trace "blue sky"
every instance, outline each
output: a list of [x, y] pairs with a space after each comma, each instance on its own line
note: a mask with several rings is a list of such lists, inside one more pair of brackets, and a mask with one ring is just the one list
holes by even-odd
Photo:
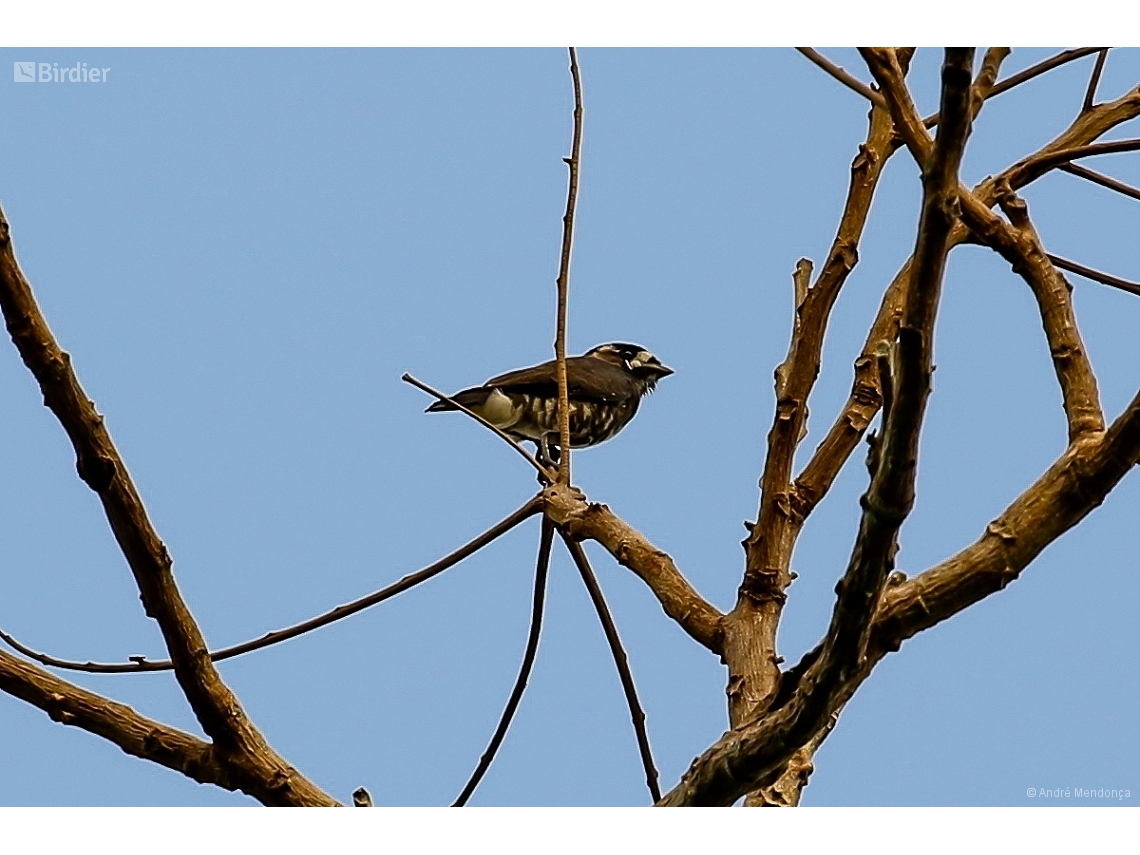
[[[404, 371], [450, 391], [549, 357], [570, 122], [563, 50], [122, 50], [3, 49], [3, 59], [111, 68], [103, 84], [0, 84], [0, 195], [22, 263], [51, 325], [107, 423], [173, 556], [178, 582], [213, 647], [255, 637], [376, 589], [444, 554], [513, 510], [536, 490], [531, 471], [492, 436], [457, 417], [424, 416], [425, 396], [398, 381]], [[846, 189], [848, 166], [865, 131], [865, 103], [789, 50], [582, 50], [587, 117], [569, 332], [572, 353], [611, 339], [641, 342], [675, 370], [617, 440], [575, 456], [575, 480], [670, 554], [700, 591], [722, 609], [732, 606], [773, 403], [772, 371], [786, 352], [795, 260], [824, 260]], [[1127, 787], [1140, 794], [1136, 682], [1140, 480], [1134, 472], [1083, 525], [1054, 544], [1007, 590], [904, 645], [863, 686], [820, 753], [805, 805], [1027, 805], [1027, 787]], [[220, 667], [274, 747], [342, 801], [363, 784], [381, 805], [446, 804], [458, 793], [493, 729], [523, 651], [538, 526], [533, 521], [440, 578], [343, 623]], [[952, 253], [939, 321], [935, 390], [923, 439], [918, 505], [903, 531], [899, 567], [913, 575], [967, 544], [1062, 451], [1065, 421], [1034, 304], [1026, 286], [991, 252], [964, 246]], [[0, 627], [59, 657], [113, 661], [164, 652], [93, 495], [76, 479], [71, 449], [11, 346], [0, 358]], [[472, 804], [626, 805], [647, 802], [633, 735], [600, 628], [568, 558], [556, 551], [538, 667], [513, 729]], [[0, 804], [247, 804], [247, 797], [196, 784], [0, 695]], [[726, 728], [723, 666], [671, 624], [639, 581], [589, 547], [629, 651], [665, 787]], [[914, 162], [900, 152], [884, 176], [855, 270], [837, 304], [801, 460], [812, 450], [850, 388], [852, 366], [885, 284], [912, 249], [920, 190]], [[1057, 173], [1023, 193], [1051, 251], [1137, 281], [1138, 203]], [[822, 635], [852, 542], [866, 473], [858, 452], [804, 531], [779, 646], [792, 662]], [[1091, 57], [991, 101], [978, 119], [962, 171], [970, 183], [999, 170], [1065, 128], [1082, 99]], [[1070, 277], [1107, 415], [1115, 416], [1140, 386], [1140, 298]], [[150, 716], [198, 732], [171, 675], [78, 678]], [[1101, 97], [1117, 97], [1140, 78], [1140, 52], [1111, 54]], [[938, 53], [920, 50], [910, 77], [924, 112], [936, 106]], [[1140, 157], [1119, 154], [1088, 165], [1140, 184]], [[1017, 71], [1049, 53], [1016, 50], [1005, 67]], [[828, 53], [859, 73], [853, 51]]]

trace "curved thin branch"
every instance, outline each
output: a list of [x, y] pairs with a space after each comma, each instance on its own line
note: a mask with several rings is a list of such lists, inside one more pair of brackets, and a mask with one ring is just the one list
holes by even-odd
[[797, 51], [839, 82], [866, 98], [873, 104], [886, 108], [882, 95], [863, 82], [810, 47], [796, 47]]
[[400, 379], [418, 388], [441, 401], [449, 403], [493, 432], [515, 449], [548, 483], [555, 483], [557, 479], [556, 475], [536, 460], [534, 456], [502, 430], [481, 416], [444, 394], [423, 383], [408, 373], [404, 373]]
[[[533, 498], [511, 515], [455, 551], [421, 570], [406, 576], [391, 585], [315, 617], [288, 627], [270, 632], [258, 638], [212, 652], [210, 656], [213, 661], [218, 662], [289, 640], [348, 617], [399, 594], [443, 572], [506, 533], [528, 518], [543, 511], [543, 499], [540, 495]], [[60, 659], [28, 648], [0, 628], [0, 640], [26, 656], [47, 666], [90, 673], [142, 673], [168, 670], [173, 667], [169, 660], [150, 661], [143, 657], [133, 657], [130, 663], [108, 663], [80, 662]]]
[[541, 632], [549, 567], [555, 525], [549, 518], [544, 517], [541, 530], [539, 551], [537, 560], [530, 626], [522, 663], [515, 683], [491, 740], [467, 783], [452, 806], [457, 807], [465, 806], [491, 765], [505, 737], [525, 691], [536, 656]]
[[584, 112], [581, 81], [576, 49], [571, 47], [569, 53], [574, 96], [573, 129], [571, 155], [564, 159], [569, 168], [569, 175], [566, 207], [563, 219], [563, 232], [557, 288], [557, 311], [555, 347], [559, 410], [559, 483], [567, 484], [571, 483], [571, 468], [570, 415], [566, 358], [566, 337], [569, 281], [578, 190]]
[[635, 733], [646, 780], [653, 802], [659, 801], [661, 797], [657, 770], [654, 763], [645, 723], [646, 716], [640, 704], [629, 663], [614, 621], [584, 549], [579, 543], [560, 531], [561, 536], [577, 567], [595, 608], [609, 644], [624, 692]]
[[998, 252], [1028, 284], [1037, 303], [1055, 372], [1062, 394], [1070, 442], [1082, 433], [1104, 431], [1104, 421], [1096, 378], [1079, 330], [1068, 284], [1053, 266], [1029, 217], [1027, 206], [1005, 182], [999, 182], [996, 188], [999, 203], [1009, 219], [1009, 224], [993, 212], [963, 186], [958, 189], [962, 220], [979, 241]]
[[723, 640], [721, 625], [724, 615], [701, 596], [683, 576], [669, 555], [653, 546], [646, 538], [618, 517], [606, 505], [588, 502], [581, 492], [572, 487], [547, 487], [543, 494], [547, 513], [567, 535], [576, 540], [591, 539], [602, 545], [621, 565], [629, 568], [648, 585], [668, 616], [693, 638], [714, 653], [721, 653]]

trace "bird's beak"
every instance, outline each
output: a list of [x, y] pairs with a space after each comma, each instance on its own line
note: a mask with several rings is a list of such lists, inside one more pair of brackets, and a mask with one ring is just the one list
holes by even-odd
[[647, 365], [646, 367], [652, 368], [659, 378], [667, 376], [675, 373], [674, 370], [662, 364], [655, 364], [653, 365]]

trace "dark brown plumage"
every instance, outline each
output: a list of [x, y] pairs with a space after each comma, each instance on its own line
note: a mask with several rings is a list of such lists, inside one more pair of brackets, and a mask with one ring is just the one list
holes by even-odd
[[[648, 351], [636, 344], [611, 343], [594, 347], [584, 355], [567, 358], [571, 448], [580, 448], [599, 444], [615, 436], [635, 415], [642, 397], [655, 389], [657, 381], [673, 372]], [[455, 401], [472, 410], [519, 441], [528, 440], [535, 443], [544, 463], [558, 460], [558, 390], [556, 361], [552, 360], [539, 365], [502, 374], [487, 381], [483, 386], [466, 389], [452, 396]], [[453, 405], [440, 401], [427, 408], [428, 413], [455, 410]]]

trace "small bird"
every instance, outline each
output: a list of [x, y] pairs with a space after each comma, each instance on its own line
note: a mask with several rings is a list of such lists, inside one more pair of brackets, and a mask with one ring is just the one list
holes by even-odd
[[[594, 347], [581, 356], [566, 358], [571, 448], [588, 447], [602, 443], [616, 435], [635, 415], [642, 397], [653, 391], [658, 381], [674, 372], [639, 344], [609, 343]], [[559, 434], [557, 361], [551, 361], [493, 377], [482, 386], [466, 389], [452, 396], [455, 401], [476, 413], [518, 441], [527, 440], [535, 443], [542, 463], [556, 463], [560, 457]], [[438, 401], [427, 408], [426, 412], [442, 412], [458, 409], [448, 402]]]

